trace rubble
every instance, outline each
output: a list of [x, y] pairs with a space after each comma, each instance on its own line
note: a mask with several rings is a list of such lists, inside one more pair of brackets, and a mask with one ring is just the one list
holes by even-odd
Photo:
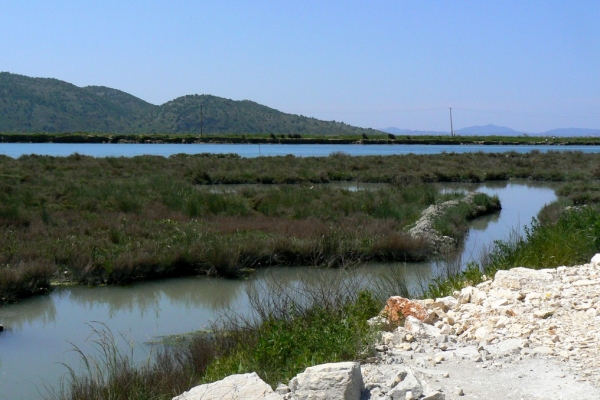
[[[392, 297], [379, 317], [371, 320], [372, 324], [386, 326], [400, 321], [398, 311], [403, 310], [404, 325], [391, 332], [381, 332], [374, 357], [369, 357], [369, 363], [339, 363], [311, 367], [274, 392], [266, 391], [263, 397], [243, 397], [253, 398], [310, 399], [430, 399], [499, 399], [513, 398], [536, 399], [600, 399], [600, 253], [590, 263], [579, 266], [537, 270], [515, 268], [508, 271], [498, 271], [494, 279], [455, 292], [453, 296], [438, 299], [414, 300]], [[188, 397], [175, 397], [180, 400]]]

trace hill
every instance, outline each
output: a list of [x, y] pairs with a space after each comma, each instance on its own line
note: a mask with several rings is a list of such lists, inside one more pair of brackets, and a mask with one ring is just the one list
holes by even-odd
[[562, 136], [579, 137], [600, 135], [600, 129], [571, 128], [561, 128], [557, 129], [550, 130], [545, 132], [544, 135], [551, 136]]
[[66, 82], [49, 78], [35, 78], [3, 72], [0, 75], [0, 132], [54, 132], [157, 133], [199, 133], [201, 124], [200, 107], [203, 112], [203, 132], [207, 134], [233, 133], [242, 134], [258, 134], [345, 135], [352, 134], [356, 135], [381, 133], [375, 130], [356, 127], [341, 122], [327, 121], [282, 112], [248, 100], [236, 101], [209, 95], [191, 95], [180, 97], [159, 106], [154, 105], [120, 90], [99, 86], [78, 87]]
[[387, 127], [389, 128], [379, 129], [384, 132], [389, 133], [396, 135], [433, 135], [440, 136], [449, 135], [449, 130], [448, 132], [436, 131], [427, 131], [417, 130], [403, 129], [395, 127]]
[[127, 128], [131, 122], [127, 110], [117, 104], [98, 95], [92, 91], [83, 89], [69, 83], [55, 79], [30, 78], [24, 76], [6, 73], [0, 73], [0, 131], [9, 132], [56, 132], [93, 130], [98, 131], [119, 131]]
[[210, 95], [188, 95], [163, 104], [158, 111], [143, 127], [142, 131], [150, 133], [169, 132], [175, 133], [194, 132], [200, 132], [200, 105], [203, 111], [203, 132], [215, 134], [223, 133], [243, 133], [252, 134], [261, 133], [286, 134], [335, 135], [376, 133], [376, 130], [353, 127], [342, 122], [324, 121], [313, 118], [284, 113], [275, 109], [247, 100], [235, 101]]
[[489, 124], [484, 126], [474, 126], [463, 128], [456, 130], [456, 133], [462, 135], [504, 135], [513, 136], [518, 135], [521, 133], [507, 127]]
[[[518, 136], [522, 135], [543, 136], [577, 137], [596, 136], [600, 135], [600, 129], [570, 128], [560, 128], [538, 133], [529, 133], [517, 131], [507, 127], [489, 124], [484, 126], [473, 126], [459, 129], [455, 131], [458, 135], [469, 136], [489, 136], [493, 135], [508, 136]], [[395, 127], [389, 127], [381, 130], [381, 131], [398, 135], [438, 135], [440, 136], [449, 135], [449, 131], [445, 132], [422, 131], [416, 130], [403, 129]]]

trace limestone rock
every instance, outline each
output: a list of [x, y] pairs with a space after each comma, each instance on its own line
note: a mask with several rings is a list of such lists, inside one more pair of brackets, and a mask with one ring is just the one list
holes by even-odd
[[255, 400], [253, 399], [281, 400], [282, 396], [274, 392], [270, 386], [259, 378], [255, 372], [246, 374], [232, 375], [227, 377], [222, 380], [208, 384], [201, 385], [193, 388], [191, 390], [173, 398], [173, 400], [235, 400], [240, 399]]
[[423, 393], [421, 382], [416, 378], [414, 374], [408, 373], [403, 380], [396, 385], [388, 394], [389, 398], [393, 400], [405, 400], [408, 392], [410, 392], [414, 398], [419, 398]]
[[291, 390], [291, 399], [304, 400], [330, 399], [351, 400], [359, 400], [364, 387], [361, 371], [359, 363], [353, 362], [343, 362], [339, 363], [331, 363], [319, 365], [307, 368], [304, 372], [299, 374], [291, 380], [289, 386]]

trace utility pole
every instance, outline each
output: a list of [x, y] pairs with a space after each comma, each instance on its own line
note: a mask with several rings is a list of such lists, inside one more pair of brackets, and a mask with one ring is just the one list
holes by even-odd
[[203, 136], [203, 107], [201, 104], [200, 117], [200, 133], [201, 139]]
[[453, 125], [452, 120], [452, 108], [449, 108], [450, 112], [450, 117], [451, 129], [450, 134], [451, 132], [451, 137], [454, 137]]

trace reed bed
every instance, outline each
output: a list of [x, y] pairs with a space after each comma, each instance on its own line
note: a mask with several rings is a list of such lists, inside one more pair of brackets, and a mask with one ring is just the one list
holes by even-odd
[[[141, 367], [144, 372], [133, 374], [128, 372], [128, 360], [117, 357], [92, 358], [82, 354], [92, 368], [87, 375], [68, 374], [60, 390], [51, 392], [47, 398], [64, 400], [122, 398], [143, 399], [168, 399], [197, 384], [219, 379], [229, 374], [257, 371], [261, 377], [273, 385], [280, 381], [284, 382], [307, 366], [322, 362], [345, 360], [359, 360], [367, 354], [372, 340], [372, 333], [364, 322], [380, 310], [384, 299], [389, 295], [415, 296], [406, 290], [399, 268], [394, 268], [389, 276], [369, 284], [370, 290], [366, 292], [344, 280], [329, 281], [297, 287], [270, 286], [261, 291], [267, 295], [252, 295], [254, 316], [250, 318], [241, 318], [231, 315], [216, 325], [211, 335], [201, 335], [180, 346], [168, 347], [158, 352], [156, 358]], [[600, 210], [593, 196], [588, 196], [583, 205], [573, 206], [574, 198], [564, 198], [544, 208], [523, 235], [514, 234], [511, 239], [496, 243], [482, 260], [465, 266], [448, 265], [447, 273], [428, 286], [422, 295], [426, 297], [442, 297], [469, 284], [477, 284], [498, 270], [521, 266], [540, 268], [574, 264], [587, 261], [600, 247]], [[255, 223], [275, 231], [286, 232], [284, 227], [272, 223], [268, 216], [260, 216]], [[100, 395], [106, 386], [117, 385], [112, 381], [119, 382], [119, 391], [124, 397], [109, 397]], [[153, 380], [144, 378], [162, 370], [166, 379], [154, 379], [165, 385], [141, 383]], [[237, 224], [233, 222], [212, 227], [233, 233]], [[579, 179], [582, 175], [567, 168], [561, 172], [561, 179], [567, 176]], [[99, 373], [95, 365], [114, 372], [102, 375], [104, 380], [96, 379]], [[564, 189], [564, 195], [577, 194], [579, 185]], [[304, 224], [311, 225], [313, 220], [300, 221], [296, 231], [308, 229]], [[95, 382], [102, 382], [92, 391], [75, 391], [72, 389], [91, 387]], [[175, 374], [171, 377], [170, 367], [155, 368], [158, 365], [176, 365]], [[590, 187], [589, 192], [597, 191], [591, 182], [582, 182], [582, 187]], [[117, 359], [122, 367], [115, 368], [111, 360]], [[344, 338], [337, 343], [334, 339], [338, 337]], [[320, 345], [318, 349], [313, 348], [315, 343]]]
[[[414, 261], [426, 259], [432, 253], [426, 240], [409, 236], [404, 229], [416, 221], [422, 210], [433, 203], [457, 197], [459, 194], [440, 194], [435, 187], [414, 179], [397, 179], [378, 190], [343, 190], [317, 184], [257, 184], [233, 188], [205, 184], [214, 180], [208, 176], [217, 173], [234, 176], [249, 165], [255, 166], [243, 173], [258, 175], [272, 169], [286, 178], [271, 179], [270, 182], [297, 181], [293, 176], [305, 176], [312, 163], [331, 163], [342, 171], [360, 171], [352, 166], [357, 162], [365, 168], [378, 158], [366, 160], [338, 155], [322, 159], [301, 159], [286, 157], [248, 161], [231, 156], [196, 156], [113, 158], [97, 159], [76, 154], [65, 158], [25, 156], [15, 160], [0, 156], [0, 267], [0, 302], [13, 301], [25, 295], [47, 292], [51, 281], [90, 284], [123, 284], [138, 280], [199, 274], [238, 278], [256, 268], [275, 265], [298, 265], [339, 266], [350, 261]], [[468, 213], [452, 222], [454, 236], [460, 237], [468, 217]]]

